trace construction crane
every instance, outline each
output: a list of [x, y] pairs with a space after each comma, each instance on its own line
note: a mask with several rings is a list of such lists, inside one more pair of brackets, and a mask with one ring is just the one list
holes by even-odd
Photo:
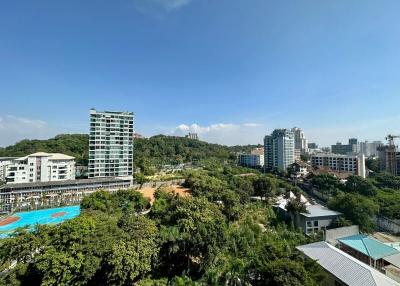
[[389, 145], [390, 146], [395, 146], [394, 139], [399, 138], [400, 138], [400, 135], [393, 135], [389, 134], [386, 138], [387, 141], [388, 139]]
[[386, 138], [387, 142], [388, 140], [387, 156], [386, 167], [388, 171], [394, 175], [397, 175], [397, 157], [396, 155], [397, 151], [397, 147], [395, 144], [395, 143], [394, 139], [399, 138], [400, 138], [400, 135], [393, 135], [389, 134]]

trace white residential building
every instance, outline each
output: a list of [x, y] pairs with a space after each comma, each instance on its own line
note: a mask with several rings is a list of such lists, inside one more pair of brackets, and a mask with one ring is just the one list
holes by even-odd
[[291, 130], [287, 129], [278, 129], [274, 130], [272, 134], [264, 137], [264, 152], [265, 168], [269, 170], [277, 168], [279, 169], [286, 170], [288, 166], [289, 166], [295, 162], [295, 143], [294, 134]]
[[360, 176], [364, 179], [366, 176], [365, 157], [363, 154], [359, 155], [346, 155], [326, 153], [322, 153], [318, 154], [311, 155], [311, 162], [313, 167], [318, 168], [324, 167], [334, 171], [341, 172], [348, 172]]
[[6, 176], [7, 166], [11, 164], [15, 158], [16, 157], [0, 157], [0, 181], [6, 182]]
[[383, 146], [385, 145], [380, 141], [376, 141], [370, 142], [366, 141], [364, 142], [359, 142], [359, 146], [358, 148], [360, 153], [364, 154], [367, 157], [377, 157], [379, 154], [378, 147]]
[[6, 166], [6, 183], [21, 183], [44, 182], [56, 181], [71, 180], [75, 180], [75, 162], [74, 157], [58, 153], [49, 153], [39, 152], [24, 157], [13, 159], [11, 163]]
[[[295, 147], [296, 153], [301, 154], [309, 153], [308, 152], [308, 141], [304, 134], [303, 130], [297, 127], [293, 127], [291, 131], [294, 133]], [[299, 158], [300, 160], [300, 156], [298, 156]]]
[[130, 112], [110, 112], [108, 111], [102, 112], [92, 109], [90, 112], [90, 125], [89, 148], [89, 157], [88, 174], [89, 178], [100, 177], [123, 177], [132, 176], [133, 172], [133, 153], [134, 115]]
[[264, 155], [254, 154], [240, 154], [238, 159], [239, 161], [239, 165], [247, 167], [263, 167], [264, 165]]

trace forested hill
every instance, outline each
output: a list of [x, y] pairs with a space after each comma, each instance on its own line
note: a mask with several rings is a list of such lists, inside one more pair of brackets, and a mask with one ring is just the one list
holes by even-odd
[[61, 153], [69, 155], [74, 156], [79, 164], [87, 164], [88, 152], [88, 135], [82, 134], [63, 134], [50, 139], [44, 140], [23, 140], [19, 142], [14, 145], [9, 146], [5, 148], [0, 148], [0, 157], [20, 157], [37, 152]]
[[250, 153], [253, 149], [263, 147], [263, 145], [259, 144], [257, 145], [240, 145], [230, 146], [229, 148], [232, 152], [237, 153]]
[[[159, 135], [146, 139], [136, 139], [134, 145], [134, 159], [135, 163], [145, 160], [153, 165], [170, 164], [174, 164], [208, 159], [229, 160], [234, 160], [235, 156], [229, 147], [216, 144], [211, 144], [206, 142], [193, 140], [181, 137], [175, 137]], [[79, 164], [87, 164], [88, 156], [88, 135], [82, 134], [74, 134], [66, 135], [59, 135], [54, 138], [46, 140], [23, 140], [11, 146], [4, 148], [0, 148], [0, 157], [11, 156], [23, 156], [40, 151], [45, 152], [57, 152], [69, 155], [74, 156]]]
[[154, 165], [163, 164], [173, 164], [199, 161], [207, 159], [232, 160], [236, 158], [227, 146], [212, 144], [206, 142], [188, 139], [188, 138], [159, 135], [146, 139], [139, 139], [135, 140], [134, 149], [134, 161], [137, 162], [143, 159], [149, 159]]

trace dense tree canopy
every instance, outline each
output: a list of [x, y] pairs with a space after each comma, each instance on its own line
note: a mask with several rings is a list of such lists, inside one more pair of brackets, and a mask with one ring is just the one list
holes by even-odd
[[[317, 285], [321, 269], [314, 264], [308, 262], [294, 249], [297, 245], [310, 242], [303, 234], [289, 227], [275, 215], [270, 205], [265, 202], [252, 203], [249, 199], [256, 187], [270, 194], [272, 188], [289, 186], [278, 179], [261, 175], [257, 173], [243, 176], [237, 173], [241, 168], [220, 166], [216, 168], [187, 172], [186, 184], [193, 188], [191, 196], [183, 198], [167, 192], [163, 186], [158, 189], [150, 212], [142, 212], [150, 207], [148, 201], [135, 191], [119, 191], [114, 193], [100, 192], [93, 193], [82, 201], [81, 216], [58, 225], [39, 226], [33, 231], [19, 230], [13, 237], [0, 240], [0, 271], [6, 270], [0, 278], [0, 285], [161, 285], [240, 285], [298, 285]], [[12, 269], [7, 269], [13, 262], [17, 262]]]
[[368, 232], [374, 231], [375, 226], [373, 218], [379, 211], [379, 206], [372, 200], [366, 197], [359, 194], [353, 194], [349, 193], [347, 194], [341, 193], [337, 196], [336, 196], [330, 200], [328, 206], [333, 209], [344, 213], [345, 217], [352, 222], [357, 225], [359, 225], [361, 230]]
[[14, 145], [4, 148], [0, 148], [0, 157], [20, 157], [37, 152], [61, 153], [69, 155], [75, 157], [78, 164], [87, 165], [88, 159], [88, 135], [80, 134], [62, 134], [64, 135], [59, 135], [54, 138], [46, 140], [23, 140], [19, 142]]

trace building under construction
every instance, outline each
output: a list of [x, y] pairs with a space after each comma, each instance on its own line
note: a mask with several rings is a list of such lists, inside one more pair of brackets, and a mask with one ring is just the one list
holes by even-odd
[[380, 169], [388, 172], [394, 175], [400, 176], [400, 152], [399, 152], [397, 147], [394, 142], [394, 138], [399, 138], [400, 136], [388, 135], [386, 139], [388, 140], [388, 145], [380, 146], [377, 148], [379, 155], [380, 165]]

